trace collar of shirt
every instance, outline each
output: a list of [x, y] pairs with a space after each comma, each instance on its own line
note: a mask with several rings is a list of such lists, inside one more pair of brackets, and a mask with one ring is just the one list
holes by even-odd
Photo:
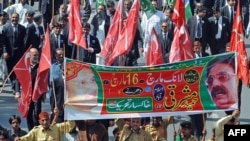
[[33, 23], [36, 28], [38, 28], [39, 24], [38, 26], [34, 21]]
[[197, 15], [196, 14], [197, 21], [202, 20], [202, 18]]
[[168, 34], [168, 32], [162, 32], [162, 34], [167, 36]]
[[46, 131], [42, 126], [42, 132], [45, 132], [49, 130], [52, 130], [52, 126], [54, 125], [50, 125], [48, 129]]
[[11, 23], [12, 27], [17, 27], [19, 25], [15, 25]]
[[36, 64], [30, 64], [30, 67], [33, 68], [37, 65], [38, 65], [38, 63]]
[[13, 128], [10, 130], [10, 135], [13, 136], [17, 136], [14, 134], [18, 133], [16, 134], [20, 133], [21, 130], [20, 127], [16, 133], [15, 132]]
[[58, 38], [56, 37], [60, 38], [60, 34], [57, 34], [59, 35], [54, 34], [55, 37]]
[[140, 128], [138, 131], [134, 131], [131, 127], [131, 132], [133, 133], [140, 134], [141, 133]]

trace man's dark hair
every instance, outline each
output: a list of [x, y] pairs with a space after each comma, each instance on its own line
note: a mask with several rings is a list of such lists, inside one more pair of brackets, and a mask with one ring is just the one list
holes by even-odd
[[210, 71], [215, 65], [220, 64], [226, 64], [230, 65], [233, 69], [234, 71], [235, 69], [235, 59], [230, 57], [227, 57], [223, 58], [216, 58], [211, 61], [207, 64], [207, 77], [209, 75]]
[[213, 13], [215, 13], [220, 12], [220, 8], [218, 6], [214, 6], [213, 8], [212, 6]]
[[36, 14], [33, 16], [33, 20], [36, 22], [42, 19], [42, 14]]
[[107, 3], [107, 7], [114, 7], [115, 5], [115, 4], [113, 0], [108, 0]]
[[207, 8], [203, 6], [197, 6], [197, 10], [196, 8], [197, 12], [196, 10], [197, 13], [201, 12], [205, 10], [207, 10]]
[[90, 29], [90, 24], [86, 22], [85, 22], [83, 23], [82, 24], [82, 28], [86, 28]]
[[119, 133], [119, 128], [117, 127], [113, 129], [113, 135], [115, 135], [118, 131]]
[[35, 14], [36, 13], [32, 11], [28, 11], [24, 14], [27, 16], [27, 15], [33, 17]]
[[12, 115], [9, 119], [9, 124], [12, 124], [12, 122], [15, 118], [17, 120], [20, 125], [21, 123], [21, 118], [20, 117], [16, 115]]
[[173, 8], [169, 7], [166, 7], [166, 10], [165, 8], [164, 12], [168, 10], [169, 10], [172, 15], [174, 12]]
[[58, 23], [54, 23], [53, 26], [53, 28], [56, 27], [62, 28], [62, 25]]

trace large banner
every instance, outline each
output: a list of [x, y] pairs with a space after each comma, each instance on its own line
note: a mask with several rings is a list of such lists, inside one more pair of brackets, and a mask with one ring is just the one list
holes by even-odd
[[237, 104], [237, 83], [235, 53], [221, 54], [223, 55], [212, 56], [175, 63], [149, 67], [112, 67], [89, 64], [67, 59], [66, 62], [66, 78], [65, 113], [65, 119], [92, 119], [115, 118], [150, 116], [158, 116], [188, 114], [200, 112], [206, 112], [218, 110], [227, 110], [236, 108]]

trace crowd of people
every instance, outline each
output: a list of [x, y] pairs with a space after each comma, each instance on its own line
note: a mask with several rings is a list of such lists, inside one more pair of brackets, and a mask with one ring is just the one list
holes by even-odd
[[[39, 64], [39, 59], [45, 38], [45, 29], [49, 28], [52, 65], [50, 69], [49, 82], [49, 96], [51, 108], [51, 114], [41, 111], [42, 103], [45, 99], [45, 93], [36, 101], [31, 101], [27, 117], [28, 131], [24, 131], [20, 126], [21, 120], [20, 116], [14, 115], [9, 118], [11, 129], [7, 130], [0, 125], [0, 140], [21, 141], [51, 140], [108, 141], [108, 134], [107, 129], [115, 124], [119, 127], [112, 131], [116, 141], [167, 141], [167, 126], [173, 122], [174, 117], [170, 116], [163, 120], [162, 117], [158, 117], [115, 119], [68, 121], [64, 121], [64, 61], [64, 57], [70, 58], [89, 63], [104, 65], [105, 61], [100, 54], [114, 16], [116, 9], [115, 1], [108, 0], [106, 4], [99, 4], [95, 13], [91, 7], [91, 1], [86, 0], [82, 3], [80, 12], [82, 25], [82, 29], [87, 45], [86, 49], [69, 42], [69, 24], [68, 17], [70, 9], [70, 0], [67, 4], [62, 0], [55, 0], [53, 4], [50, 0], [39, 0], [39, 8], [37, 12], [33, 7], [35, 0], [19, 0], [17, 3], [9, 1], [3, 5], [4, 9], [0, 14], [0, 55], [6, 62], [9, 73], [31, 45], [30, 54], [30, 59], [32, 83], [32, 88], [34, 88], [38, 66], [43, 64]], [[193, 46], [195, 58], [205, 57], [210, 55], [214, 55], [227, 52], [227, 47], [230, 40], [233, 22], [235, 15], [237, 0], [190, 0], [191, 11], [193, 15], [186, 22]], [[141, 6], [139, 16], [136, 34], [131, 48], [125, 58], [124, 63], [117, 59], [113, 62], [112, 66], [138, 66], [137, 60], [146, 48], [146, 43], [151, 32], [152, 27], [154, 27], [159, 38], [165, 63], [169, 63], [169, 54], [174, 36], [174, 32], [175, 24], [172, 19], [174, 5], [171, 0], [164, 2], [161, 0], [151, 0], [151, 4], [157, 10], [149, 19]], [[173, 134], [175, 140], [181, 135], [182, 140], [197, 141], [205, 141], [207, 132], [204, 126], [206, 119], [206, 114], [190, 115], [190, 121], [185, 121], [180, 124], [180, 129]], [[240, 111], [242, 82], [240, 80], [238, 86], [238, 105], [235, 111], [226, 111], [227, 116], [218, 121], [213, 132], [213, 137], [209, 140], [223, 141], [223, 124], [239, 124], [238, 118]], [[241, 5], [241, 10], [245, 34], [246, 38], [250, 33], [249, 14], [249, 0], [239, 0]], [[13, 72], [9, 77], [14, 97], [18, 100], [21, 96], [21, 86], [16, 76]], [[123, 7], [124, 5], [123, 23], [126, 23], [128, 14], [133, 4], [133, 0], [124, 0]], [[218, 86], [210, 79], [207, 84], [211, 91]], [[212, 53], [206, 52], [209, 47]], [[208, 75], [212, 76], [213, 68]], [[217, 74], [213, 79], [217, 78]]]

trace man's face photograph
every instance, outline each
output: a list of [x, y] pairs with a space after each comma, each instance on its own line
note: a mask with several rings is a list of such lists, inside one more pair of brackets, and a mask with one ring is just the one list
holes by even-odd
[[237, 86], [235, 82], [236, 76], [234, 72], [234, 69], [228, 64], [223, 63], [219, 63], [215, 65], [209, 70], [206, 82], [208, 89], [208, 90], [213, 101], [217, 107], [217, 108], [222, 109], [230, 108], [233, 104], [237, 102]]

